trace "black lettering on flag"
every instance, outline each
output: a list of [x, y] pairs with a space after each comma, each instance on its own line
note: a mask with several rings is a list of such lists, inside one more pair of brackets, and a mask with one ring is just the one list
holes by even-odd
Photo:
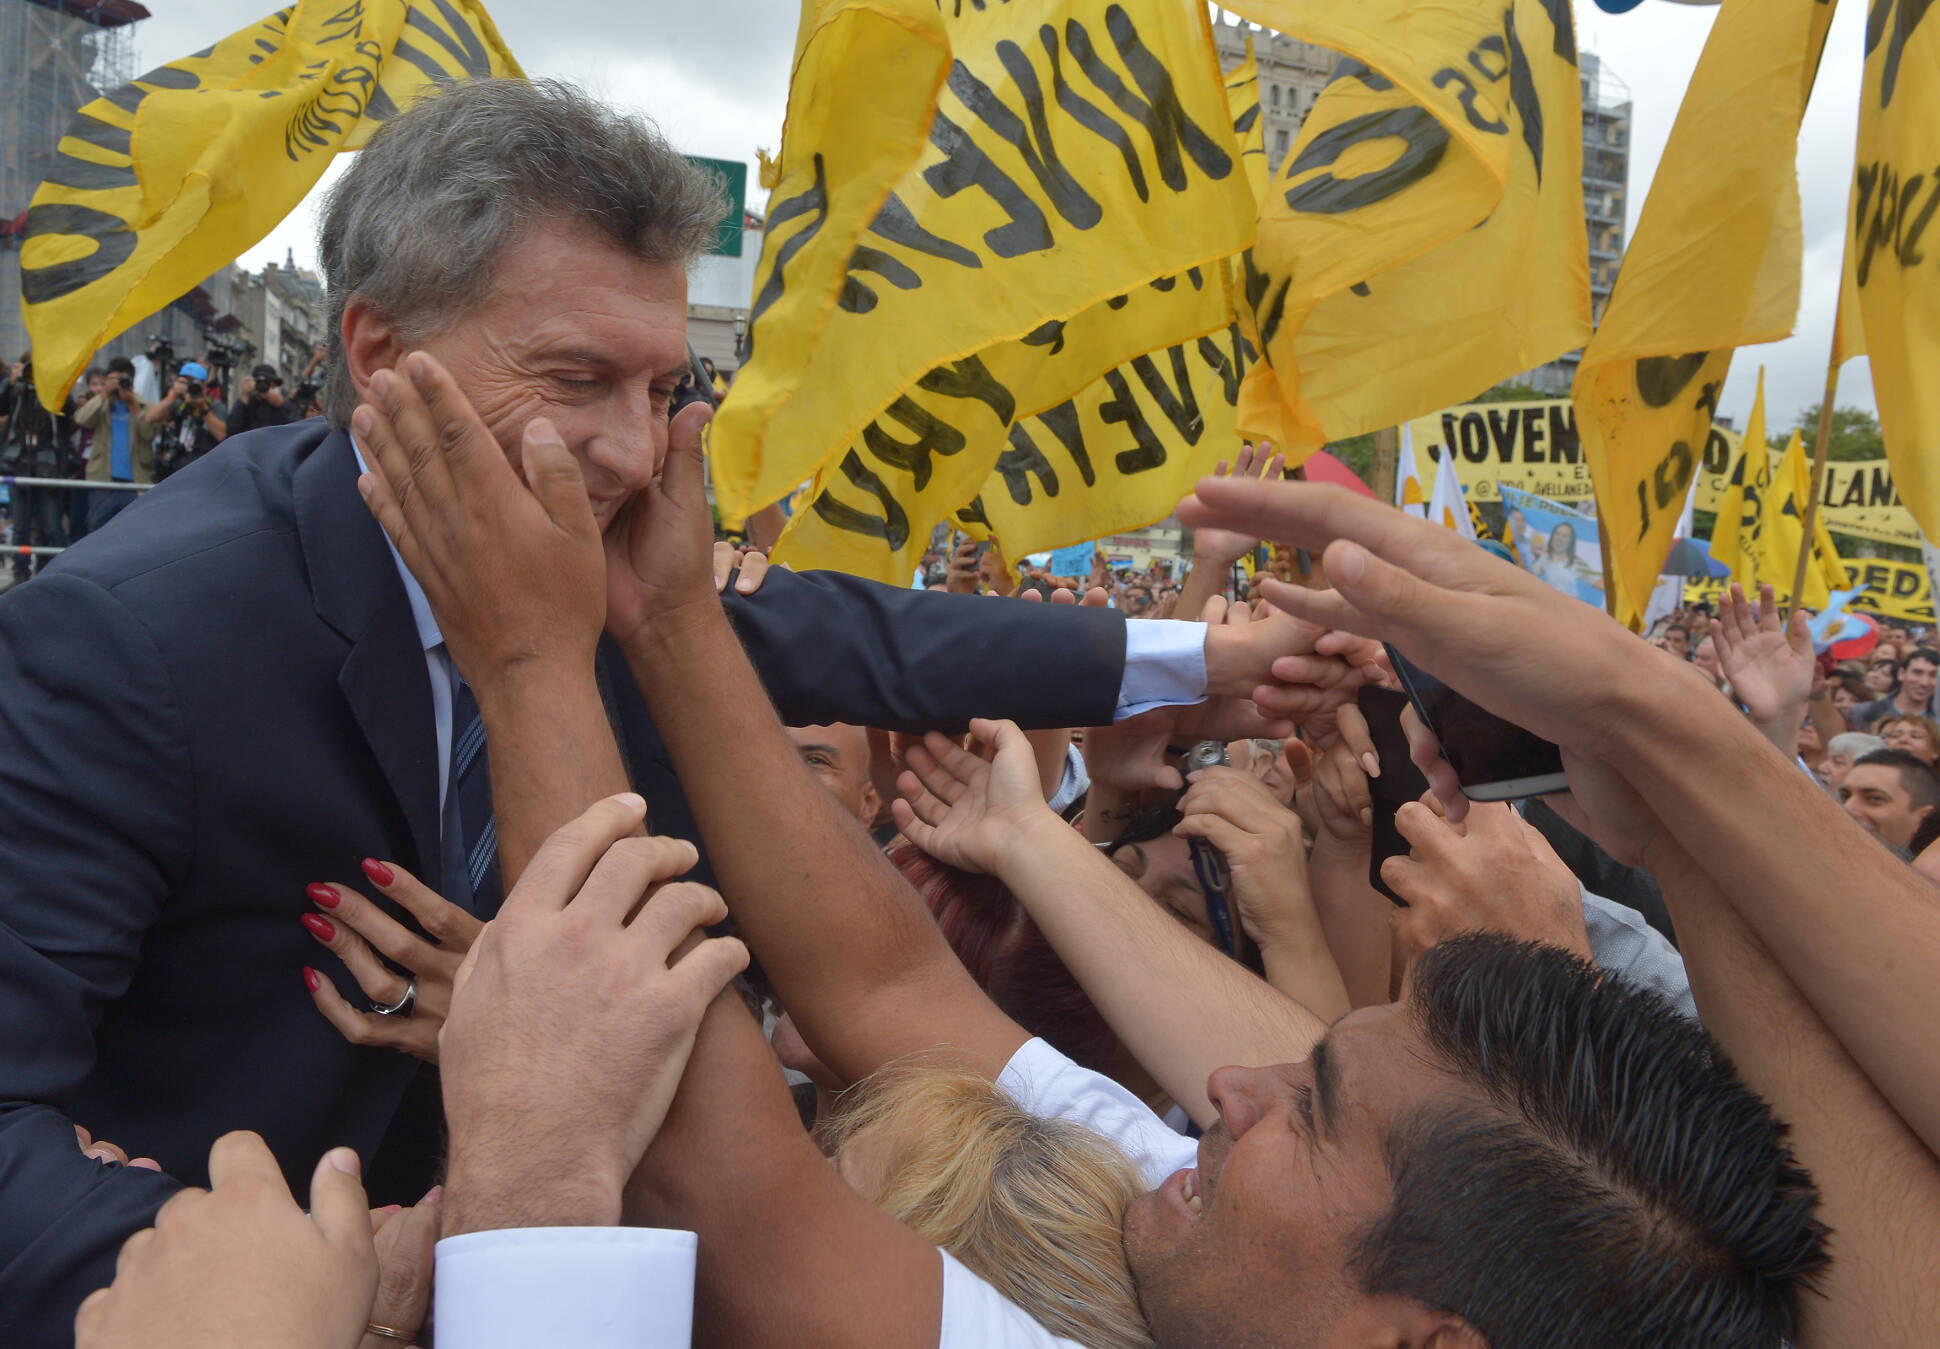
[[956, 455], [965, 447], [967, 439], [959, 429], [945, 422], [905, 394], [897, 398], [881, 416], [894, 420], [913, 433], [915, 438], [907, 441], [898, 439], [883, 428], [881, 417], [863, 429], [863, 441], [870, 453], [885, 463], [909, 473], [917, 490], [925, 488], [931, 479], [933, 457], [937, 455]]
[[1715, 476], [1725, 473], [1731, 463], [1731, 453], [1729, 443], [1722, 431], [1713, 426], [1707, 437], [1703, 459], [1703, 470], [1706, 474]]
[[1404, 141], [1404, 149], [1385, 168], [1343, 179], [1324, 172], [1286, 191], [1285, 200], [1290, 208], [1314, 214], [1339, 214], [1369, 206], [1389, 198], [1432, 173], [1440, 163], [1451, 136], [1445, 127], [1422, 107], [1387, 109], [1354, 117], [1323, 130], [1304, 146], [1286, 173], [1288, 178], [1336, 163], [1349, 149], [1369, 141], [1392, 137]]
[[[1862, 288], [1868, 283], [1875, 254], [1881, 251], [1903, 269], [1920, 265], [1927, 257], [1918, 245], [1940, 204], [1940, 170], [1929, 183], [1926, 175], [1917, 173], [1903, 180], [1894, 166], [1882, 162], [1856, 167], [1854, 241], [1860, 250], [1855, 265], [1855, 280]], [[1928, 187], [1923, 203], [1919, 197], [1922, 186]]]
[[1677, 398], [1696, 376], [1710, 355], [1706, 350], [1678, 356], [1650, 357], [1636, 361], [1635, 382], [1639, 395], [1647, 407], [1658, 408], [1667, 406]]
[[1030, 505], [1034, 495], [1030, 480], [1031, 475], [1037, 476], [1045, 496], [1055, 498], [1059, 491], [1059, 481], [1054, 467], [1039, 449], [1023, 425], [1011, 426], [1008, 437], [1009, 445], [998, 457], [994, 468], [1002, 477], [1012, 501], [1019, 506]]
[[983, 240], [999, 257], [1013, 257], [1050, 248], [1054, 240], [1043, 211], [940, 109], [933, 117], [929, 139], [946, 157], [924, 171], [924, 179], [939, 197], [950, 198], [966, 188], [976, 186], [1010, 217], [1009, 223], [984, 232]]
[[1244, 342], [1236, 324], [1229, 327], [1226, 334], [1230, 344], [1230, 351], [1220, 345], [1210, 334], [1197, 339], [1196, 349], [1201, 359], [1221, 378], [1221, 396], [1227, 405], [1236, 407], [1247, 362], [1242, 350]]
[[1865, 51], [1869, 59], [1884, 36], [1890, 19], [1892, 30], [1881, 66], [1879, 105], [1882, 110], [1889, 106], [1896, 88], [1898, 73], [1907, 43], [1928, 13], [1933, 0], [1874, 0], [1868, 16], [1865, 39]]
[[1063, 349], [1066, 323], [1062, 320], [1049, 320], [1020, 339], [1025, 345], [1050, 347], [1048, 355], [1058, 355]]
[[786, 268], [795, 255], [810, 242], [826, 221], [828, 210], [825, 164], [820, 152], [813, 156], [814, 175], [812, 184], [801, 192], [774, 205], [769, 214], [767, 225], [770, 234], [798, 216], [811, 215], [812, 219], [796, 234], [790, 237], [777, 248], [774, 263], [751, 308], [748, 324], [737, 352], [737, 358], [743, 365], [754, 356], [756, 330], [762, 317], [784, 293]]
[[1256, 266], [1253, 250], [1249, 248], [1242, 253], [1244, 295], [1248, 307], [1255, 317], [1255, 322], [1263, 346], [1270, 346], [1283, 320], [1286, 296], [1290, 288], [1291, 277], [1282, 278], [1269, 304], [1266, 297], [1272, 286], [1272, 278]]
[[869, 227], [870, 231], [889, 241], [909, 249], [972, 269], [982, 268], [982, 261], [975, 252], [925, 229], [897, 194], [891, 191]]
[[1573, 66], [1579, 63], [1574, 37], [1573, 14], [1570, 0], [1537, 0], [1551, 21], [1554, 35], [1552, 49], [1555, 55], [1563, 58]]
[[1486, 133], [1500, 135], [1507, 134], [1509, 128], [1507, 123], [1489, 116], [1478, 107], [1479, 90], [1474, 82], [1463, 72], [1451, 67], [1444, 67], [1431, 78], [1436, 87], [1445, 89], [1451, 84], [1459, 86], [1457, 98], [1469, 123], [1477, 129]]
[[947, 85], [970, 112], [1016, 149], [1060, 217], [1081, 231], [1095, 226], [1103, 216], [1098, 202], [1079, 185], [1059, 157], [1048, 123], [1043, 95], [1034, 67], [1014, 42], [999, 41], [995, 52], [1024, 101], [1028, 125], [960, 61], [954, 63]]
[[1390, 90], [1394, 87], [1391, 81], [1356, 58], [1342, 57], [1335, 65], [1329, 79], [1329, 84], [1346, 79], [1357, 79], [1369, 88], [1378, 92]]
[[993, 375], [979, 357], [973, 355], [962, 360], [933, 368], [918, 380], [918, 387], [947, 397], [978, 400], [987, 405], [1000, 423], [1009, 424], [1015, 415], [1015, 398], [1009, 389]]
[[1547, 462], [1544, 452], [1544, 445], [1547, 422], [1539, 410], [1533, 409], [1525, 412], [1521, 419], [1522, 444], [1521, 452], [1524, 462], [1533, 464]]
[[1124, 424], [1133, 437], [1135, 444], [1133, 448], [1116, 452], [1115, 463], [1120, 473], [1127, 475], [1159, 467], [1166, 462], [1165, 450], [1133, 395], [1121, 369], [1115, 367], [1103, 376], [1113, 395], [1099, 405], [1098, 415], [1105, 424]]
[[1187, 187], [1184, 159], [1189, 157], [1208, 178], [1219, 181], [1233, 172], [1233, 161], [1215, 139], [1186, 115], [1167, 67], [1142, 43], [1133, 20], [1122, 5], [1112, 4], [1106, 11], [1106, 29], [1122, 61], [1139, 86], [1140, 94], [1134, 94], [1100, 58], [1087, 31], [1073, 20], [1066, 23], [1066, 44], [1086, 76], [1120, 111], [1141, 125], [1152, 139], [1158, 178], [1177, 193]]
[[1068, 400], [1039, 414], [1034, 418], [1049, 430], [1073, 461], [1085, 486], [1089, 487], [1095, 485], [1096, 475], [1083, 435], [1082, 423], [1073, 401]]
[[1135, 357], [1130, 363], [1133, 372], [1178, 434], [1189, 445], [1195, 445], [1204, 431], [1205, 423], [1188, 371], [1184, 345], [1174, 345], [1163, 353], [1170, 365], [1172, 380], [1169, 385], [1150, 354]]
[[920, 288], [922, 279], [915, 271], [894, 257], [867, 244], [858, 244], [848, 262], [848, 272], [838, 299], [839, 307], [848, 312], [866, 314], [875, 308], [878, 302], [877, 292], [857, 277], [857, 271], [874, 272], [899, 289], [908, 291]]
[[[1470, 65], [1479, 75], [1493, 83], [1499, 82], [1509, 73], [1510, 63], [1504, 38], [1500, 35], [1490, 34], [1479, 40], [1474, 49], [1469, 52], [1467, 58]], [[1485, 55], [1492, 55], [1501, 62], [1499, 68], [1484, 60]]]
[[1462, 416], [1459, 428], [1459, 441], [1449, 442], [1449, 449], [1456, 450], [1471, 463], [1481, 464], [1486, 462], [1488, 457], [1489, 435], [1486, 419], [1481, 412], [1469, 412]]
[[139, 186], [139, 180], [131, 165], [106, 165], [57, 151], [43, 181], [47, 184], [83, 190], [109, 191], [121, 188]]
[[44, 304], [67, 296], [115, 270], [134, 252], [139, 239], [126, 220], [109, 213], [69, 202], [32, 205], [26, 213], [25, 230], [28, 240], [48, 236], [77, 236], [92, 239], [97, 247], [85, 256], [38, 267], [22, 266], [21, 293], [24, 305]]
[[872, 495], [883, 510], [880, 518], [837, 500], [825, 491], [815, 497], [811, 505], [817, 516], [832, 527], [885, 541], [892, 552], [900, 551], [908, 541], [910, 529], [907, 513], [879, 477], [864, 464], [857, 453], [851, 448], [839, 464], [839, 470], [852, 485]]
[[447, 0], [431, 0], [449, 28], [449, 34], [439, 30], [425, 18], [421, 21], [421, 12], [414, 3], [407, 17], [407, 24], [430, 34], [449, 54], [466, 77], [489, 78], [491, 74], [490, 58], [481, 41], [461, 12]]
[[1039, 38], [1049, 61], [1053, 94], [1060, 108], [1081, 125], [1109, 143], [1119, 151], [1134, 189], [1141, 201], [1149, 201], [1149, 192], [1143, 168], [1128, 132], [1100, 108], [1075, 92], [1064, 78], [1062, 67], [1062, 55], [1055, 28], [1049, 25], [1040, 25]]
[[94, 117], [83, 111], [75, 114], [64, 134], [81, 142], [115, 154], [132, 155], [131, 131]]
[[1509, 79], [1511, 99], [1522, 125], [1523, 138], [1532, 156], [1537, 181], [1540, 186], [1543, 174], [1545, 138], [1543, 109], [1530, 64], [1516, 30], [1514, 10], [1512, 6], [1504, 15], [1504, 31], [1508, 44], [1510, 63]]

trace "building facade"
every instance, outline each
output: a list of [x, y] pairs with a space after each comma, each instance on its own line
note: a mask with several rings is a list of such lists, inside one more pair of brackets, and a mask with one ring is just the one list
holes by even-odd
[[[1584, 51], [1579, 60], [1583, 132], [1583, 188], [1586, 211], [1593, 315], [1599, 323], [1616, 280], [1624, 248], [1632, 106], [1630, 90], [1592, 52]], [[1250, 39], [1258, 64], [1266, 152], [1276, 174], [1297, 138], [1301, 123], [1330, 78], [1338, 53], [1265, 29], [1218, 10], [1212, 28], [1222, 68], [1229, 71], [1244, 61]], [[1517, 378], [1552, 397], [1567, 394], [1581, 353], [1571, 351]]]

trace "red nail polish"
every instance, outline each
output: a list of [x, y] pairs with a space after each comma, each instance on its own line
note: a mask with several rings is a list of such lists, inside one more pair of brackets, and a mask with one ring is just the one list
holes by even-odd
[[318, 914], [304, 914], [300, 917], [305, 927], [319, 940], [327, 942], [333, 939], [335, 935], [334, 925], [327, 919]]
[[319, 973], [311, 967], [303, 967], [303, 976], [307, 987], [313, 993], [320, 989], [321, 979]]
[[381, 861], [366, 858], [361, 865], [363, 870], [372, 882], [381, 887], [387, 887], [396, 880], [393, 870]]
[[322, 907], [333, 909], [340, 903], [340, 897], [334, 887], [319, 883], [306, 886], [306, 896]]

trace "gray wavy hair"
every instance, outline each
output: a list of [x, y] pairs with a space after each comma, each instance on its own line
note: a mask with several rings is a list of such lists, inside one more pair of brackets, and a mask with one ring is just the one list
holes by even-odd
[[675, 152], [649, 121], [613, 110], [559, 80], [486, 79], [457, 83], [382, 125], [327, 196], [318, 246], [327, 293], [328, 357], [323, 409], [332, 426], [346, 427], [358, 400], [344, 359], [341, 326], [348, 299], [359, 295], [380, 310], [411, 341], [439, 332], [482, 300], [492, 287], [497, 257], [537, 218], [558, 217], [594, 226], [631, 254], [647, 261], [686, 263], [707, 246], [726, 208], [712, 178]]

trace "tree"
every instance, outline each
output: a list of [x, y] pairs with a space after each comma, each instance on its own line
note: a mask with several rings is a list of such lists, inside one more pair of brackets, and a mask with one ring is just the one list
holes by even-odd
[[1492, 403], [1523, 402], [1549, 399], [1555, 396], [1526, 383], [1515, 381], [1503, 381], [1470, 400], [1475, 403]]
[[[1883, 457], [1885, 452], [1879, 424], [1874, 414], [1858, 407], [1835, 407], [1829, 433], [1827, 456], [1829, 460], [1844, 461]], [[1808, 456], [1814, 450], [1821, 404], [1816, 403], [1801, 411], [1794, 425], [1801, 433]], [[1789, 439], [1793, 427], [1788, 427], [1780, 434], [1770, 439], [1774, 449], [1782, 449]]]

